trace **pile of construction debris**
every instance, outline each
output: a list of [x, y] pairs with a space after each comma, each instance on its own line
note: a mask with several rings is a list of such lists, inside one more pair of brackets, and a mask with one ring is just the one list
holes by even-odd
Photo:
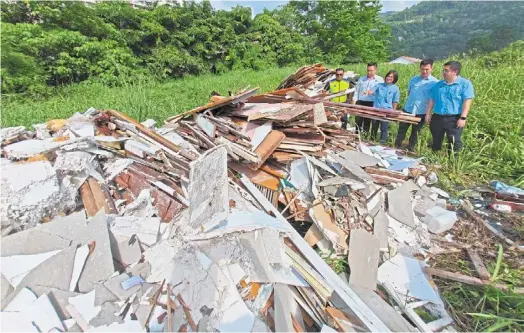
[[[315, 92], [309, 95], [295, 87], [257, 95], [254, 88], [228, 97], [214, 96], [208, 104], [169, 119], [159, 128], [152, 119], [141, 123], [117, 111], [89, 109], [66, 120], [53, 120], [34, 126], [34, 132], [22, 127], [2, 129], [1, 221], [2, 329], [8, 331], [225, 331], [438, 331], [452, 322], [436, 289], [425, 274], [423, 259], [431, 245], [431, 235], [448, 231], [458, 218], [447, 204], [448, 194], [434, 186], [437, 178], [418, 160], [392, 149], [360, 142], [356, 134], [340, 129], [341, 112], [395, 121], [412, 121], [397, 113], [328, 102], [321, 90], [329, 75], [317, 67], [315, 71], [323, 75], [306, 88]], [[333, 259], [348, 258], [350, 277], [337, 275], [319, 255]], [[426, 324], [414, 310], [421, 307], [439, 319]], [[395, 308], [385, 301], [379, 284], [395, 302]]]

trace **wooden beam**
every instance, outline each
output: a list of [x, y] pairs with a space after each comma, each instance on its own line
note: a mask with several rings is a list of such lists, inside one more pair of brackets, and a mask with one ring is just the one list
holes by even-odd
[[[476, 286], [486, 286], [491, 285], [500, 290], [507, 291], [511, 288], [507, 285], [501, 284], [493, 284], [489, 281], [485, 281], [478, 278], [472, 277], [457, 273], [442, 270], [433, 268], [426, 267], [425, 270], [428, 274], [439, 277], [471, 285]], [[514, 288], [513, 293], [524, 294], [524, 288]]]
[[483, 262], [481, 258], [477, 252], [471, 249], [467, 249], [467, 251], [472, 261], [479, 276], [482, 280], [490, 280], [491, 276], [489, 272]]

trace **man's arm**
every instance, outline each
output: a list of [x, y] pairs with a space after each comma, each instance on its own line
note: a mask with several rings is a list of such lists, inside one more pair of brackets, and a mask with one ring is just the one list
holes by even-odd
[[[467, 117], [468, 114], [472, 103], [472, 99], [465, 99], [462, 106], [461, 118], [464, 117], [464, 118]], [[464, 119], [459, 119], [457, 122], [457, 127], [461, 128], [465, 126], [466, 122], [466, 120]]]
[[[471, 106], [472, 100], [474, 97], [474, 91], [472, 83], [468, 81], [468, 83], [464, 89], [462, 93], [462, 97], [463, 99], [461, 116], [459, 117], [467, 117], [468, 114]], [[457, 122], [457, 127], [462, 128], [464, 127], [466, 123], [466, 119], [459, 119]]]
[[427, 108], [426, 109], [425, 120], [428, 125], [431, 121], [431, 112], [434, 106], [434, 101], [431, 97], [428, 102]]

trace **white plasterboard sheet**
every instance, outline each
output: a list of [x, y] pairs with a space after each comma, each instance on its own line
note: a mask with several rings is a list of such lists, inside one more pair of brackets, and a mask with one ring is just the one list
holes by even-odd
[[254, 132], [253, 136], [251, 140], [252, 148], [253, 151], [259, 146], [266, 137], [272, 130], [272, 122], [268, 121], [255, 129]]
[[29, 272], [33, 269], [38, 266], [43, 262], [60, 252], [60, 250], [57, 250], [44, 253], [31, 255], [18, 255], [6, 257], [1, 258], [1, 273], [3, 274], [13, 287], [16, 287]]
[[432, 287], [426, 277], [418, 259], [398, 254], [384, 263], [379, 267], [377, 279], [382, 284], [388, 284], [392, 286], [398, 294], [398, 299], [406, 299], [406, 295], [417, 299], [430, 301], [436, 304], [441, 304], [442, 302], [439, 296]]

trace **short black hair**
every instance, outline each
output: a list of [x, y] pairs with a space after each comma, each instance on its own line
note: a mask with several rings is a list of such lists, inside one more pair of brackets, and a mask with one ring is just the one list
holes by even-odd
[[398, 80], [398, 72], [394, 70], [389, 70], [391, 71], [388, 71], [384, 78], [386, 78], [391, 74], [393, 74], [393, 84], [396, 84]]
[[344, 72], [344, 68], [339, 67], [341, 68], [336, 68], [335, 72], [342, 71]]
[[462, 66], [460, 62], [456, 61], [449, 61], [444, 64], [444, 66], [449, 66], [453, 71], [457, 71], [457, 75], [460, 75], [461, 69]]
[[374, 66], [376, 69], [377, 67], [377, 63], [375, 62], [371, 62], [367, 64], [367, 67]]
[[420, 66], [424, 66], [429, 65], [433, 66], [434, 61], [432, 60], [434, 59], [424, 59], [420, 62]]

